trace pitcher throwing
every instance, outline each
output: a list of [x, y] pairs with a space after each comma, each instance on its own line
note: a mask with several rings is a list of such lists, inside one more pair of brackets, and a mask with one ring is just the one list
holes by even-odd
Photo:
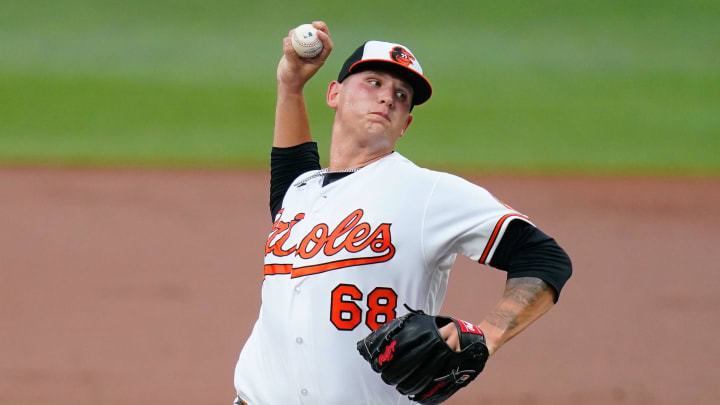
[[[283, 55], [277, 69], [277, 102], [271, 165], [270, 206], [272, 225], [265, 248], [264, 276], [260, 314], [238, 360], [235, 373], [236, 403], [254, 405], [303, 404], [381, 404], [440, 403], [476, 378], [494, 352], [552, 307], [572, 272], [569, 258], [554, 240], [539, 230], [525, 215], [504, 204], [485, 189], [453, 175], [419, 167], [394, 150], [397, 140], [407, 134], [413, 120], [413, 109], [429, 100], [433, 91], [416, 54], [403, 44], [374, 40], [363, 43], [347, 58], [336, 80], [329, 84], [325, 101], [334, 111], [328, 168], [321, 169], [317, 145], [312, 140], [303, 94], [304, 85], [323, 65], [334, 47], [325, 23], [315, 22], [324, 50], [313, 58], [299, 58], [291, 44], [292, 30], [283, 42]], [[448, 316], [440, 316], [450, 271], [458, 253], [508, 273], [504, 295], [494, 308], [485, 309], [473, 323]], [[477, 285], [478, 293], [500, 294]]]

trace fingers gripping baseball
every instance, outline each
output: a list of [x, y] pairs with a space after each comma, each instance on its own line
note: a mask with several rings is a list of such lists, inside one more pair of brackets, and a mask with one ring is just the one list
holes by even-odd
[[282, 40], [283, 54], [278, 66], [277, 73], [277, 78], [279, 85], [288, 87], [293, 90], [301, 90], [305, 84], [323, 65], [332, 51], [333, 45], [327, 25], [321, 21], [315, 21], [311, 25], [317, 29], [317, 36], [322, 43], [323, 47], [321, 52], [316, 56], [309, 58], [303, 58], [298, 55], [293, 47], [291, 39], [295, 30], [293, 29], [289, 31], [287, 36]]
[[333, 48], [333, 43], [331, 39], [328, 27], [326, 23], [322, 21], [315, 21], [311, 24], [318, 30], [318, 36], [323, 44], [323, 49], [319, 55], [315, 57], [324, 62], [327, 59]]

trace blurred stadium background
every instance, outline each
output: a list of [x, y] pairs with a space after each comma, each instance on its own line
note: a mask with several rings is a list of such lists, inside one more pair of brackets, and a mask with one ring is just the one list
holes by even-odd
[[282, 35], [297, 24], [319, 18], [328, 22], [336, 47], [326, 66], [306, 89], [314, 134], [323, 145], [328, 138], [332, 113], [324, 104], [324, 93], [346, 56], [367, 38], [388, 39], [408, 45], [417, 53], [435, 89], [434, 101], [416, 110], [416, 121], [398, 149], [422, 164], [471, 170], [543, 173], [595, 173], [685, 175], [716, 175], [720, 170], [720, 4], [709, 0], [670, 1], [618, 0], [597, 2], [555, 1], [418, 1], [342, 3], [333, 1], [151, 0], [138, 1], [78, 0], [4, 0], [0, 22], [0, 165], [100, 166], [265, 167], [274, 110], [274, 76]]
[[[711, 0], [378, 1], [112, 0], [3, 0], [0, 4], [0, 321], [0, 404], [122, 405], [229, 403], [233, 395], [232, 372], [237, 355], [257, 315], [263, 249], [269, 220], [266, 191], [275, 97], [275, 71], [282, 38], [291, 27], [320, 18], [328, 23], [336, 46], [332, 56], [305, 90], [313, 130], [325, 162], [333, 113], [324, 103], [326, 89], [349, 53], [367, 39], [387, 39], [408, 45], [418, 56], [435, 90], [432, 101], [416, 109], [414, 123], [397, 148], [423, 166], [464, 173], [530, 216], [570, 251], [577, 270], [557, 307], [499, 354], [479, 380], [453, 400], [452, 404], [533, 405], [704, 405], [718, 402], [717, 337], [720, 238], [720, 2]], [[469, 320], [493, 304], [504, 280], [503, 272], [482, 271], [468, 261], [458, 261], [444, 311]]]

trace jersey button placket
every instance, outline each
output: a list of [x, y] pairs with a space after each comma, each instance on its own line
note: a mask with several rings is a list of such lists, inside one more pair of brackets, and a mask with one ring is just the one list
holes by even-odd
[[313, 388], [311, 376], [307, 374], [307, 370], [302, 366], [312, 363], [310, 343], [312, 339], [311, 321], [308, 317], [309, 300], [313, 299], [311, 295], [306, 292], [312, 291], [312, 287], [306, 284], [309, 280], [303, 277], [296, 279], [289, 292], [291, 296], [291, 310], [288, 317], [288, 330], [292, 331], [291, 340], [293, 348], [292, 352], [293, 354], [295, 367], [294, 371], [296, 382], [294, 389], [298, 399], [296, 403], [306, 405], [314, 404], [315, 400], [308, 390]]
[[[313, 363], [312, 354], [313, 339], [310, 319], [308, 313], [312, 296], [313, 287], [308, 278], [304, 277], [294, 278], [290, 300], [292, 304], [288, 322], [288, 328], [294, 332], [293, 340], [295, 364], [299, 366]], [[314, 389], [314, 376], [308, 374], [307, 369], [295, 369], [296, 383], [295, 390], [299, 403], [305, 405], [316, 404], [316, 400], [309, 390]], [[304, 227], [297, 229], [301, 235], [307, 235], [320, 222], [318, 213], [322, 212], [322, 208], [327, 200], [316, 194], [306, 219], [297, 224]], [[294, 259], [295, 267], [301, 267], [308, 264], [297, 254]]]

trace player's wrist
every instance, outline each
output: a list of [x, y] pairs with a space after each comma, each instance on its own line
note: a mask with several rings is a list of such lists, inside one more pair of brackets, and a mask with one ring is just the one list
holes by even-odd
[[280, 67], [277, 74], [277, 86], [278, 92], [301, 93], [310, 78], [300, 73], [291, 71], [288, 69], [284, 69]]
[[504, 343], [506, 341], [505, 336], [505, 330], [502, 329], [486, 321], [484, 321], [477, 325], [483, 333], [485, 337], [486, 345], [488, 349], [489, 355], [492, 356]]
[[282, 82], [278, 81], [278, 87], [277, 89], [278, 99], [286, 99], [303, 98], [304, 83], [296, 83]]

